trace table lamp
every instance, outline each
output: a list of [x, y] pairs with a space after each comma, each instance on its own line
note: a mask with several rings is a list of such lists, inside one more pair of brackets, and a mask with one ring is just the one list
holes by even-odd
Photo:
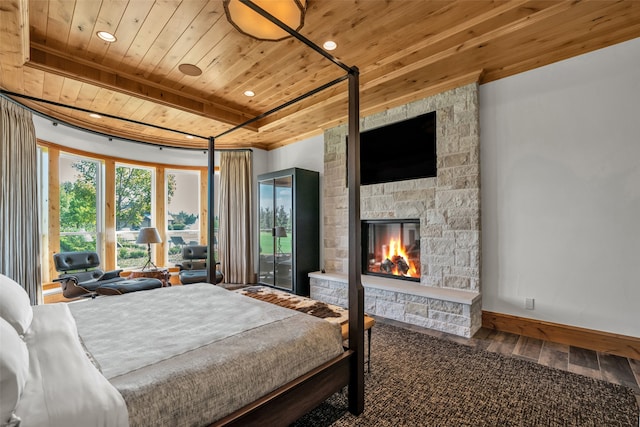
[[282, 226], [276, 226], [274, 230], [274, 237], [278, 238], [277, 242], [278, 252], [281, 256], [282, 255], [282, 251], [281, 247], [280, 238], [287, 237], [286, 229]]
[[137, 244], [142, 244], [146, 243], [148, 247], [147, 249], [148, 255], [148, 260], [142, 268], [143, 272], [147, 267], [151, 268], [152, 265], [155, 270], [157, 267], [151, 260], [151, 252], [150, 243], [161, 243], [162, 241], [158, 232], [155, 227], [144, 227], [140, 229], [138, 237], [136, 241]]

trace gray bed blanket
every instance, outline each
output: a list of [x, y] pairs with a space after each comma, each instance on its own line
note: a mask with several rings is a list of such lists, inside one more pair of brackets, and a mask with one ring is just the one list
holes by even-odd
[[130, 426], [192, 425], [206, 425], [261, 397], [343, 352], [342, 341], [339, 327], [317, 318], [240, 295], [210, 284], [195, 284], [99, 298], [70, 305], [82, 341], [103, 373], [123, 396], [127, 404]]

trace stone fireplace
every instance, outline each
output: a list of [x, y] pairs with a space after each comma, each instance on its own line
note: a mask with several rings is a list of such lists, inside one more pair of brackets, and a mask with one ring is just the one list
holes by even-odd
[[[365, 312], [466, 337], [472, 336], [481, 326], [480, 261], [480, 198], [478, 84], [473, 83], [393, 109], [361, 119], [361, 131], [396, 122], [432, 111], [437, 111], [437, 176], [433, 177], [361, 186], [361, 218], [364, 224], [385, 224], [409, 218], [418, 223], [418, 227], [409, 227], [403, 237], [405, 249], [413, 244], [413, 256], [418, 256], [420, 272], [414, 281], [379, 274], [362, 276], [365, 293]], [[325, 131], [324, 178], [324, 273], [310, 273], [311, 297], [317, 300], [347, 306], [348, 240], [348, 190], [346, 184], [346, 124]], [[373, 258], [373, 269], [391, 267], [371, 254], [383, 248], [362, 248], [368, 264]], [[370, 243], [363, 238], [363, 246]]]

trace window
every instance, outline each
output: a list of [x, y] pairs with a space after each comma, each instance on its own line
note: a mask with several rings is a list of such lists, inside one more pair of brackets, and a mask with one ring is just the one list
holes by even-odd
[[167, 239], [168, 261], [171, 265], [178, 263], [182, 260], [182, 246], [187, 245], [200, 244], [200, 174], [196, 171], [168, 170], [166, 174], [166, 184], [167, 222], [166, 226], [167, 232]]
[[60, 190], [59, 194], [60, 200], [60, 248], [61, 252], [74, 251], [96, 251], [99, 246], [99, 214], [102, 210], [99, 203], [101, 169], [100, 162], [69, 155], [61, 155], [59, 160]]
[[[42, 278], [44, 284], [59, 276], [54, 266], [52, 255], [62, 251], [95, 251], [99, 254], [102, 268], [106, 270], [121, 268], [128, 270], [142, 267], [147, 261], [147, 244], [136, 244], [140, 227], [157, 226], [164, 242], [151, 245], [152, 259], [157, 265], [172, 266], [181, 260], [181, 248], [175, 248], [170, 238], [174, 234], [180, 236], [186, 243], [207, 242], [202, 223], [206, 218], [206, 204], [201, 201], [203, 189], [201, 180], [206, 176], [206, 167], [187, 167], [183, 169], [176, 165], [159, 165], [152, 163], [133, 163], [125, 159], [117, 160], [75, 150], [68, 152], [53, 144], [39, 142], [37, 150], [39, 189], [39, 199]], [[156, 175], [160, 170], [165, 171], [165, 188], [157, 188]], [[166, 207], [161, 211], [156, 211], [156, 205]], [[169, 250], [173, 255], [167, 257]]]
[[[48, 194], [49, 182], [49, 170], [48, 166], [49, 156], [48, 149], [37, 145], [37, 161], [38, 183], [39, 194], [38, 195], [38, 204], [39, 212], [44, 213], [49, 211], [49, 198]], [[39, 219], [40, 221], [40, 242], [42, 250], [40, 252], [40, 258], [42, 269], [42, 281], [46, 282], [50, 281], [49, 266], [49, 254], [46, 249], [49, 247], [49, 217], [45, 214], [41, 214]]]
[[220, 261], [218, 240], [219, 242], [219, 228], [220, 198], [220, 170], [216, 169], [214, 173], [214, 237], [214, 244], [215, 260]]
[[[149, 168], [116, 165], [115, 190], [115, 208], [117, 251], [117, 264], [119, 268], [141, 267], [146, 263], [147, 250], [146, 246], [136, 244], [139, 228], [144, 227], [155, 226], [153, 218], [152, 193], [153, 185], [153, 170]], [[151, 245], [153, 250], [155, 245]]]

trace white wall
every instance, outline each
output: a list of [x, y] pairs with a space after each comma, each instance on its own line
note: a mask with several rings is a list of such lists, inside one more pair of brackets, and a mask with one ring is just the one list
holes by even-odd
[[[37, 138], [64, 146], [92, 153], [96, 153], [119, 158], [124, 158], [146, 162], [185, 166], [207, 166], [208, 159], [207, 150], [189, 150], [151, 147], [147, 144], [125, 141], [115, 138], [111, 141], [106, 137], [61, 124], [53, 126], [51, 121], [34, 113], [33, 118]], [[216, 164], [220, 163], [216, 159]]]
[[[480, 91], [481, 147], [482, 264], [483, 310], [503, 313], [633, 336], [640, 337], [640, 38], [631, 41], [481, 86]], [[524, 310], [525, 297], [535, 298], [535, 310]]]
[[324, 168], [324, 136], [321, 134], [310, 138], [275, 150], [269, 151], [269, 162], [268, 167], [270, 172], [294, 167], [317, 171], [322, 175]]

